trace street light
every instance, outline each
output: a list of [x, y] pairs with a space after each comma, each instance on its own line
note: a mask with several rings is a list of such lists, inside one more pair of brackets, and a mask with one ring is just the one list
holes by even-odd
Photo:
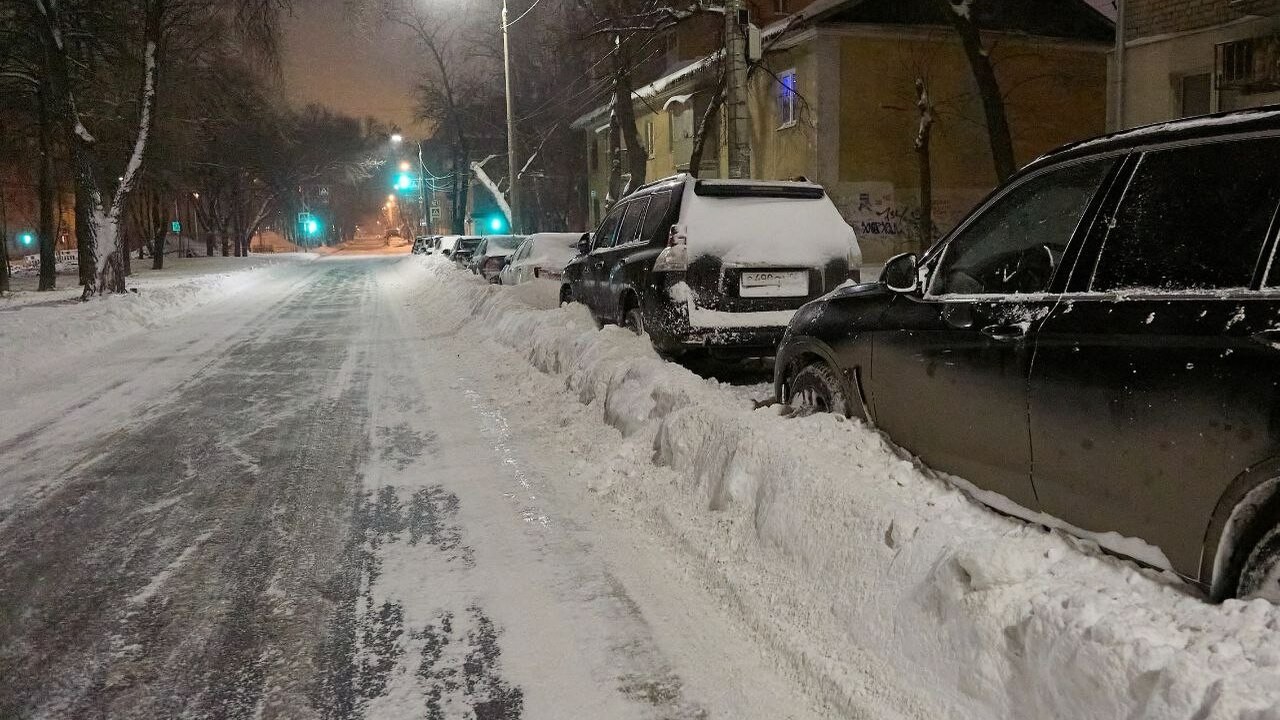
[[403, 137], [400, 133], [395, 133], [390, 136], [390, 141], [394, 144], [399, 144], [403, 142]]
[[411, 164], [407, 161], [401, 161], [399, 168], [402, 171], [406, 171], [410, 170]]
[[22, 246], [27, 247], [31, 247], [35, 241], [35, 237], [33, 233], [29, 232], [24, 232], [19, 235], [19, 241]]

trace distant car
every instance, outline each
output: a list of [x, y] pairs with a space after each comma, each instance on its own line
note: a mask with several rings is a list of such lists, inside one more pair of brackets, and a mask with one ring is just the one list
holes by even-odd
[[412, 254], [433, 254], [434, 250], [434, 242], [435, 238], [431, 236], [419, 236], [415, 238], [412, 250]]
[[565, 269], [561, 300], [583, 302], [601, 322], [621, 324], [649, 337], [657, 350], [673, 356], [698, 351], [729, 358], [772, 356], [792, 314], [805, 303], [859, 277], [861, 253], [853, 230], [843, 219], [821, 185], [804, 182], [704, 180], [682, 175], [649, 184], [618, 202], [603, 219], [597, 231], [579, 247], [580, 254]]
[[437, 240], [436, 247], [439, 254], [447, 258], [451, 258], [462, 236], [452, 235], [443, 236]]
[[508, 235], [484, 236], [482, 242], [473, 253], [470, 265], [472, 271], [482, 276], [486, 281], [495, 284], [501, 284], [500, 273], [506, 264], [507, 258], [511, 256], [523, 241], [526, 236]]
[[538, 281], [552, 285], [558, 294], [565, 267], [578, 253], [577, 248], [583, 233], [539, 233], [530, 236], [521, 243], [501, 272], [501, 284], [514, 286]]
[[467, 267], [474, 252], [482, 240], [482, 237], [466, 236], [459, 237], [453, 250], [452, 258], [460, 267]]
[[807, 305], [793, 318], [775, 361], [776, 398], [796, 408], [862, 416], [933, 468], [958, 477], [976, 498], [1004, 512], [1092, 539], [1112, 551], [1182, 575], [1218, 598], [1280, 598], [1280, 267], [1276, 253], [1280, 195], [1280, 106], [1263, 110], [1178, 121], [1117, 134], [1053, 152], [1020, 171], [922, 258], [903, 254], [887, 262], [880, 283], [843, 289]]

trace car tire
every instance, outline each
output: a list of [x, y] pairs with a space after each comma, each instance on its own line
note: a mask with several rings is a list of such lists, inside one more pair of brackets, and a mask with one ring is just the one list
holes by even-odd
[[1280, 605], [1280, 521], [1265, 533], [1253, 547], [1246, 558], [1239, 577], [1235, 597], [1242, 600], [1265, 599]]
[[493, 285], [502, 285], [501, 278], [498, 276], [493, 276], [495, 277], [489, 278], [488, 282]]
[[800, 414], [826, 413], [836, 413], [847, 417], [850, 413], [847, 392], [836, 371], [823, 362], [815, 362], [802, 368], [792, 376], [788, 384], [788, 404]]
[[574, 298], [572, 288], [570, 285], [562, 285], [560, 292], [560, 304], [562, 307], [566, 305], [571, 304], [575, 301]]
[[623, 319], [623, 325], [634, 332], [637, 336], [643, 336], [646, 332], [643, 314], [639, 307], [635, 306], [631, 306], [626, 312]]

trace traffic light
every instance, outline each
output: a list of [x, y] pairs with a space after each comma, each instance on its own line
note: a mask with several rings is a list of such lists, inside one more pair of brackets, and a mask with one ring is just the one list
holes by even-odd
[[33, 233], [29, 232], [23, 232], [18, 237], [20, 244], [24, 247], [32, 247], [35, 243], [35, 237]]
[[305, 228], [306, 232], [309, 236], [315, 236], [319, 231], [319, 222], [313, 218], [308, 220], [307, 220]]
[[506, 230], [507, 226], [506, 218], [502, 215], [495, 215], [490, 217], [488, 224], [490, 231], [494, 233], [500, 233]]
[[396, 176], [394, 187], [397, 190], [402, 192], [412, 190], [414, 186], [414, 178], [410, 173], [402, 172]]

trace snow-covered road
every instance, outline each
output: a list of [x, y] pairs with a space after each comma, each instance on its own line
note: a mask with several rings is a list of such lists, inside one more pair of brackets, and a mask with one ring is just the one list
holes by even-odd
[[[788, 419], [753, 403], [767, 387], [722, 385], [655, 356], [646, 341], [616, 327], [598, 330], [581, 306], [537, 310], [517, 291], [488, 285], [434, 257], [334, 257], [296, 261], [67, 308], [13, 305], [0, 315], [0, 336], [23, 342], [0, 423], [0, 717], [529, 718], [1003, 718], [1280, 720], [1280, 609], [1264, 601], [1209, 604], [1177, 579], [1104, 554], [1090, 543], [1001, 516], [975, 503], [866, 425], [829, 416]], [[59, 331], [41, 345], [40, 323]]]
[[464, 355], [483, 341], [462, 318], [429, 315], [399, 258], [331, 259], [275, 267], [209, 306], [80, 355], [27, 364], [5, 399], [0, 444], [0, 718], [242, 718], [587, 718], [818, 717], [825, 709], [701, 588], [587, 497], [556, 484], [578, 463], [573, 438], [551, 450], [521, 431], [498, 404], [501, 368]]

